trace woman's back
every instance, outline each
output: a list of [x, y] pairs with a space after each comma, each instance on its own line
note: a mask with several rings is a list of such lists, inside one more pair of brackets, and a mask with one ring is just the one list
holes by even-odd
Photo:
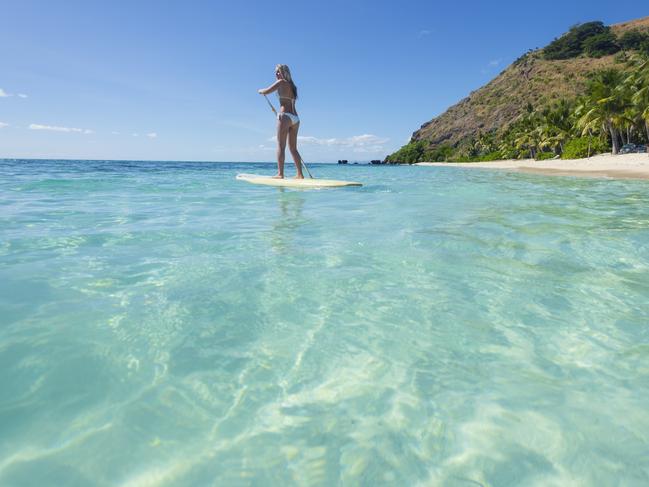
[[278, 90], [278, 95], [280, 106], [280, 112], [286, 112], [291, 113], [297, 115], [295, 104], [296, 97], [291, 83], [283, 79], [283, 82], [279, 85]]

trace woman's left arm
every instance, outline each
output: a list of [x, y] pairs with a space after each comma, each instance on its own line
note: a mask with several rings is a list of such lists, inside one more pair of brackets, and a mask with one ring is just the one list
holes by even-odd
[[264, 95], [269, 94], [277, 90], [279, 86], [283, 80], [277, 80], [277, 81], [267, 88], [258, 90], [258, 93]]

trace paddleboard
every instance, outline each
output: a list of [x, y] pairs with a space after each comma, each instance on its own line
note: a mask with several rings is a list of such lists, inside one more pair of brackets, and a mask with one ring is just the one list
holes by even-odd
[[235, 179], [254, 184], [282, 187], [310, 189], [321, 188], [329, 188], [355, 186], [362, 186], [363, 183], [346, 181], [311, 178], [298, 179], [290, 178], [278, 179], [263, 175], [249, 174], [238, 174]]

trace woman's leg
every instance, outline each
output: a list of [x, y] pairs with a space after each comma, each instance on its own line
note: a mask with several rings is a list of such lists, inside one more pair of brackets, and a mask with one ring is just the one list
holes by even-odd
[[277, 139], [278, 145], [277, 152], [278, 174], [274, 177], [279, 178], [284, 178], [284, 172], [285, 152], [286, 142], [290, 124], [290, 120], [285, 116], [280, 115], [278, 119], [277, 128]]
[[291, 125], [288, 131], [288, 139], [289, 149], [292, 155], [296, 168], [296, 178], [300, 179], [304, 178], [302, 171], [301, 157], [297, 149], [297, 139], [299, 127], [300, 123]]

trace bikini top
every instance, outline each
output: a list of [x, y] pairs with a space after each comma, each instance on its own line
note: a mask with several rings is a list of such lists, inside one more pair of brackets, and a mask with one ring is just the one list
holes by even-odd
[[295, 98], [291, 97], [283, 96], [280, 95], [278, 90], [278, 97], [280, 101], [280, 105], [281, 103], [281, 99], [287, 99], [291, 101], [291, 106], [293, 110], [294, 113], [295, 111]]

